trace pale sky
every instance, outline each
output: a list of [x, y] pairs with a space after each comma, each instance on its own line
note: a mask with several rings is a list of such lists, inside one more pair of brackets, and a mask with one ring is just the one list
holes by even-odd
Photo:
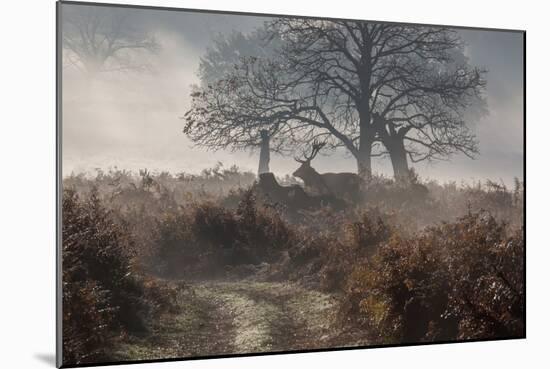
[[[199, 81], [196, 75], [201, 57], [216, 35], [233, 31], [250, 32], [268, 18], [261, 17], [134, 9], [124, 9], [125, 22], [135, 29], [154, 34], [162, 49], [157, 55], [147, 57], [148, 62], [154, 67], [155, 73], [105, 73], [91, 80], [66, 64], [63, 69], [62, 145], [63, 175], [100, 168], [107, 169], [111, 167], [134, 170], [146, 168], [153, 171], [196, 172], [222, 161], [226, 167], [235, 164], [246, 170], [257, 171], [258, 153], [218, 151], [214, 152], [195, 147], [182, 132], [184, 123], [180, 118], [190, 107], [190, 86]], [[467, 45], [466, 52], [471, 64], [489, 69], [487, 89], [488, 115], [471, 125], [479, 141], [480, 154], [474, 161], [463, 156], [454, 156], [449, 161], [413, 165], [421, 177], [442, 180], [468, 181], [490, 179], [511, 183], [515, 176], [523, 178], [523, 38], [521, 33], [497, 31], [461, 30], [460, 33]], [[356, 171], [355, 160], [341, 151], [315, 159], [313, 164], [320, 172]], [[292, 158], [272, 155], [271, 170], [278, 175], [291, 174], [297, 165]], [[66, 20], [75, 11], [84, 14], [90, 10], [90, 6], [63, 4], [63, 16]], [[391, 175], [389, 159], [381, 159], [374, 162], [375, 172]]]

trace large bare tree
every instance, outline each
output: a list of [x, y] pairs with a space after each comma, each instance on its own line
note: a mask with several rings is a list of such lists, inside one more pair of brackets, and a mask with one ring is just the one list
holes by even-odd
[[[416, 160], [443, 157], [458, 151], [471, 155], [476, 151], [476, 142], [463, 118], [464, 111], [472, 104], [481, 102], [484, 83], [481, 71], [468, 65], [463, 53], [463, 43], [455, 31], [441, 27], [428, 27], [334, 20], [288, 19], [275, 19], [266, 28], [282, 42], [272, 58], [251, 57], [242, 59], [232, 72], [210, 85], [195, 91], [192, 109], [188, 113], [186, 131], [195, 141], [216, 140], [208, 136], [207, 130], [215, 126], [219, 134], [242, 134], [268, 125], [277, 129], [281, 147], [294, 148], [322, 139], [328, 148], [343, 147], [356, 159], [359, 174], [366, 178], [371, 176], [371, 157], [387, 153], [391, 156], [397, 178], [409, 170], [407, 162], [400, 159], [403, 152]], [[386, 148], [378, 149], [377, 142], [382, 142]]]
[[106, 9], [83, 6], [77, 6], [70, 8], [65, 8], [62, 16], [64, 60], [66, 66], [73, 67], [90, 76], [94, 76], [101, 72], [106, 72], [136, 70], [150, 70], [151, 64], [143, 60], [146, 54], [155, 53], [160, 50], [160, 45], [152, 35], [131, 23], [127, 13], [122, 9], [110, 8]]

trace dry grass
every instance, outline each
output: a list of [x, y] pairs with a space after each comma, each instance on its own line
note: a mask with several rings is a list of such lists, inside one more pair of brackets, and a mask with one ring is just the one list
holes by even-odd
[[[330, 292], [341, 298], [338, 307], [330, 307], [333, 313], [340, 312], [341, 341], [329, 340], [327, 344], [347, 345], [345, 337], [356, 342], [390, 343], [521, 336], [524, 330], [523, 261], [523, 185], [518, 181], [513, 189], [491, 182], [466, 185], [413, 182], [409, 187], [376, 177], [367, 188], [363, 201], [338, 211], [327, 207], [306, 210], [267, 201], [254, 191], [254, 175], [219, 166], [196, 176], [143, 172], [138, 175], [123, 171], [98, 172], [95, 176], [73, 175], [64, 180], [63, 214], [64, 300], [64, 341], [67, 363], [80, 363], [103, 359], [113, 354], [105, 350], [115, 340], [140, 341], [168, 315], [195, 321], [193, 310], [177, 302], [178, 290], [172, 283], [162, 282], [159, 278], [191, 281], [216, 278], [236, 283], [246, 277], [251, 283], [261, 281], [290, 281], [303, 285], [303, 294]], [[265, 340], [246, 335], [241, 347], [227, 346], [227, 350], [255, 349]], [[298, 319], [290, 303], [281, 319]], [[199, 347], [172, 351], [167, 352], [200, 352]], [[247, 324], [262, 327], [251, 318]], [[294, 344], [310, 347], [305, 340]], [[271, 300], [265, 311], [273, 308]], [[285, 299], [282, 293], [273, 298]]]

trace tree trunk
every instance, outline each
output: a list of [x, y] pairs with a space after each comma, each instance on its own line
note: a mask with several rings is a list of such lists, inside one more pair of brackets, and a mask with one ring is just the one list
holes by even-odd
[[270, 172], [269, 166], [270, 156], [270, 138], [268, 133], [266, 130], [262, 130], [261, 133], [260, 156], [259, 162], [258, 175]]
[[408, 166], [407, 153], [404, 143], [404, 136], [407, 132], [403, 130], [396, 130], [392, 124], [379, 115], [375, 114], [374, 118], [377, 131], [381, 139], [389, 154], [394, 174], [394, 178], [396, 182], [409, 183], [410, 179], [410, 174]]
[[397, 139], [398, 140], [393, 140], [390, 144], [386, 145], [387, 150], [388, 149], [394, 173], [394, 178], [397, 182], [401, 182], [408, 183], [410, 178], [409, 177], [409, 170], [408, 166], [407, 153], [405, 149], [404, 144], [401, 140]]
[[372, 147], [374, 140], [375, 133], [372, 125], [371, 124], [371, 118], [369, 102], [368, 99], [363, 102], [359, 108], [360, 128], [360, 138], [358, 154], [356, 155], [358, 170], [358, 176], [366, 183], [372, 178], [372, 166], [371, 161]]
[[359, 155], [356, 157], [357, 163], [358, 174], [360, 178], [366, 181], [370, 180], [372, 176], [371, 154], [372, 142], [368, 147], [364, 149], [359, 151]]

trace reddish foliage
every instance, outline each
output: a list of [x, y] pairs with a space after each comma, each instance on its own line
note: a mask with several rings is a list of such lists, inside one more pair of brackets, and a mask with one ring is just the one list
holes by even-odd
[[521, 230], [508, 235], [504, 224], [498, 222], [484, 211], [462, 217], [456, 222], [429, 228], [416, 237], [404, 238], [393, 235], [369, 261], [356, 266], [348, 282], [347, 296], [342, 309], [343, 316], [354, 318], [356, 323], [372, 333], [373, 342], [392, 343], [464, 339], [518, 337], [524, 335], [524, 302], [523, 257], [524, 243]]
[[[172, 305], [169, 294], [154, 295], [153, 287], [136, 274], [132, 254], [133, 240], [123, 226], [114, 222], [110, 212], [104, 208], [93, 190], [88, 200], [81, 200], [75, 192], [66, 189], [63, 195], [63, 243], [62, 247], [63, 267], [63, 349], [64, 364], [75, 364], [97, 360], [105, 357], [105, 349], [113, 338], [126, 333], [137, 334], [146, 331], [146, 320], [149, 315], [160, 311], [159, 307], [164, 307]], [[157, 298], [152, 304], [147, 298]]]

